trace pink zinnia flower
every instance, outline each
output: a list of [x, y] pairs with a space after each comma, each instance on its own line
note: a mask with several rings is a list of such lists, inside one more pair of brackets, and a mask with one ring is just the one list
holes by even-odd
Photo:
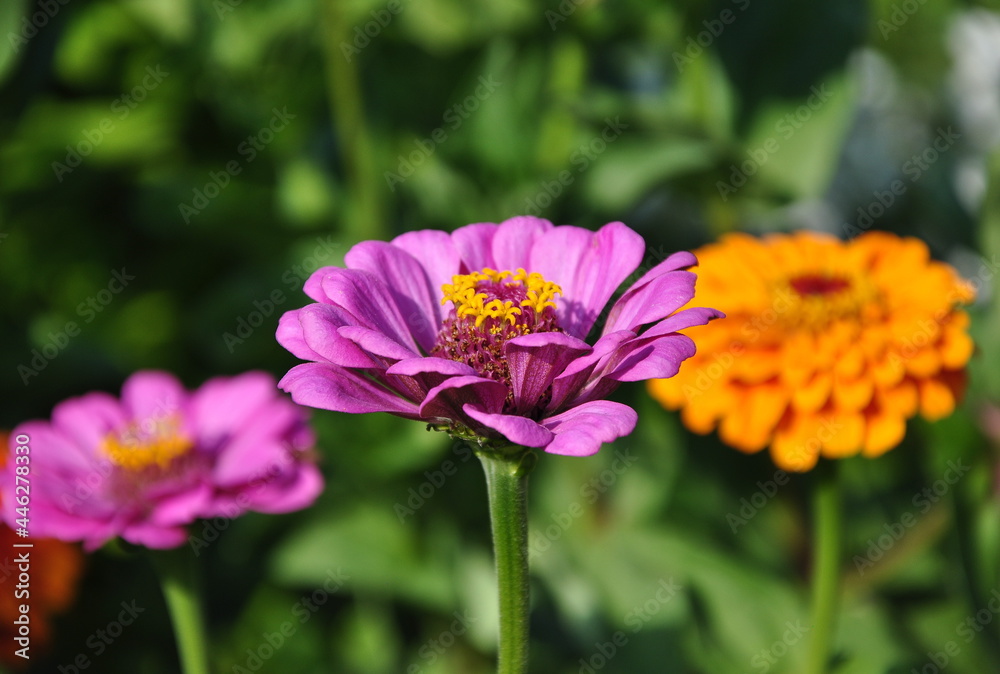
[[617, 288], [638, 268], [645, 250], [643, 238], [621, 223], [610, 223], [596, 232], [531, 217], [517, 217], [500, 224], [473, 224], [450, 233], [429, 230], [406, 233], [389, 242], [367, 241], [354, 246], [345, 257], [346, 268], [324, 267], [312, 274], [303, 289], [317, 303], [285, 313], [278, 326], [277, 341], [299, 358], [312, 361], [292, 368], [278, 384], [300, 404], [350, 413], [385, 412], [425, 422], [479, 443], [522, 445], [580, 457], [596, 453], [602, 444], [632, 432], [637, 419], [634, 409], [604, 399], [622, 382], [674, 376], [681, 362], [695, 353], [694, 342], [677, 331], [722, 316], [714, 309], [692, 308], [674, 313], [694, 296], [695, 274], [682, 270], [697, 263], [692, 253], [677, 252], [647, 272], [613, 304], [594, 345], [584, 342]]
[[[229, 378], [213, 378], [195, 391], [187, 392], [174, 376], [160, 371], [137, 372], [124, 382], [120, 400], [98, 391], [64, 401], [53, 409], [51, 421], [27, 421], [10, 433], [10, 456], [30, 455], [28, 525], [31, 536], [84, 542], [89, 551], [116, 537], [151, 548], [174, 548], [186, 541], [186, 526], [198, 518], [234, 517], [249, 510], [272, 513], [286, 512], [309, 506], [323, 487], [322, 477], [312, 461], [313, 434], [307, 423], [307, 413], [277, 392], [272, 375], [256, 371]], [[26, 511], [15, 511], [15, 469], [20, 463], [9, 460], [3, 482], [2, 504], [4, 520], [12, 527], [18, 527]], [[29, 452], [15, 452], [15, 445], [28, 446]]]

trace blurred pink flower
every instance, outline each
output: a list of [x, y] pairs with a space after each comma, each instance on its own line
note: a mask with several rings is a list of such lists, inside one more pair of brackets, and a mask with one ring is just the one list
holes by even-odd
[[[250, 510], [272, 513], [288, 512], [309, 506], [323, 488], [322, 478], [312, 459], [313, 436], [305, 411], [277, 392], [272, 375], [255, 371], [233, 377], [211, 379], [194, 392], [187, 392], [175, 377], [165, 372], [139, 371], [125, 381], [120, 399], [98, 391], [64, 401], [54, 408], [50, 421], [34, 420], [20, 424], [10, 435], [10, 457], [30, 456], [30, 462], [8, 461], [2, 487], [3, 519], [13, 528], [26, 527], [32, 536], [82, 542], [92, 551], [116, 536], [148, 548], [172, 548], [186, 541], [186, 526], [198, 518], [234, 517]], [[29, 466], [22, 474], [30, 488], [27, 510], [18, 511], [14, 492], [17, 467]]]

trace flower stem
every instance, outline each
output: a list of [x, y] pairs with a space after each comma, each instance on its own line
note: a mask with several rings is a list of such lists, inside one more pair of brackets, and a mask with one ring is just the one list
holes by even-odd
[[[375, 161], [376, 156], [364, 109], [358, 60], [342, 53], [342, 45], [350, 42], [354, 39], [346, 5], [342, 0], [326, 0], [322, 5], [324, 61], [326, 74], [326, 91], [332, 118], [333, 130], [345, 169], [349, 191], [354, 196], [350, 204], [354, 210], [345, 217], [349, 229], [348, 234], [360, 238], [387, 238], [383, 230], [382, 207], [385, 197]], [[351, 224], [352, 220], [363, 224], [363, 230]]]
[[529, 614], [530, 610], [527, 535], [527, 480], [536, 460], [531, 450], [517, 447], [515, 451], [476, 451], [485, 471], [499, 591], [499, 623], [498, 674], [522, 674], [527, 671], [529, 642]]
[[183, 674], [209, 674], [206, 646], [206, 636], [201, 609], [201, 598], [198, 570], [194, 559], [185, 548], [179, 550], [157, 551], [153, 555], [153, 562], [160, 577], [161, 586], [175, 633]]
[[812, 623], [811, 640], [806, 670], [807, 674], [824, 674], [827, 670], [835, 629], [835, 621], [838, 604], [842, 524], [839, 485], [835, 460], [818, 467], [818, 482], [815, 486], [813, 505], [813, 533], [814, 537], [812, 583]]

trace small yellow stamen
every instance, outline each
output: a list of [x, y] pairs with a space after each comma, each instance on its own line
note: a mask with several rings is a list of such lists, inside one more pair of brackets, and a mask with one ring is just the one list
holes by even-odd
[[[487, 317], [508, 322], [512, 327], [518, 323], [517, 317], [522, 315], [521, 307], [526, 307], [539, 315], [548, 307], [556, 308], [554, 300], [556, 294], [562, 294], [561, 286], [545, 280], [538, 272], [529, 273], [520, 267], [515, 273], [507, 270], [499, 271], [486, 267], [482, 271], [453, 276], [451, 284], [444, 284], [442, 288], [443, 294], [442, 305], [450, 301], [454, 304], [457, 317], [473, 317], [478, 328]], [[524, 287], [525, 297], [517, 307], [512, 300], [489, 299], [487, 293], [479, 291], [480, 283], [495, 284], [502, 283], [509, 287]]]
[[154, 464], [164, 470], [173, 460], [189, 451], [194, 443], [181, 432], [179, 419], [171, 417], [167, 419], [155, 421], [151, 430], [143, 428], [135, 422], [122, 431], [109, 433], [103, 442], [103, 451], [114, 464], [130, 471], [138, 471]]

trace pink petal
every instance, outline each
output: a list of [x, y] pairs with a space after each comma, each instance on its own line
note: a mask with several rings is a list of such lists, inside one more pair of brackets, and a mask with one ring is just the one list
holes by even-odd
[[352, 342], [366, 352], [381, 359], [394, 362], [415, 357], [417, 353], [406, 348], [380, 332], [359, 326], [345, 326], [338, 329], [339, 335]]
[[528, 216], [522, 216], [509, 219], [500, 224], [492, 241], [492, 254], [498, 270], [506, 270], [515, 271], [519, 268], [523, 268], [530, 272], [531, 261], [530, 257], [531, 249], [538, 238], [553, 228], [552, 223], [544, 219]]
[[481, 426], [488, 428], [501, 435], [513, 444], [529, 447], [543, 447], [549, 444], [553, 438], [553, 433], [529, 418], [510, 414], [488, 413], [477, 408], [472, 404], [465, 404], [464, 412]]
[[423, 266], [408, 252], [391, 244], [378, 241], [366, 241], [353, 246], [344, 259], [349, 268], [370, 272], [384, 280], [414, 338], [425, 352], [429, 352], [433, 347], [442, 322], [440, 307], [441, 292], [440, 287], [433, 287]]
[[507, 394], [507, 387], [494, 380], [477, 376], [457, 376], [448, 379], [429, 391], [420, 408], [420, 417], [426, 420], [440, 422], [455, 421], [467, 426], [471, 425], [463, 407], [469, 403], [479, 409], [491, 412], [499, 412], [503, 407]]
[[399, 361], [386, 370], [387, 375], [412, 378], [424, 391], [428, 391], [442, 383], [445, 379], [458, 376], [478, 376], [477, 372], [471, 367], [465, 363], [437, 357], [417, 357]]
[[138, 521], [126, 525], [120, 534], [122, 538], [131, 543], [153, 549], [166, 549], [178, 547], [187, 541], [187, 532], [183, 527], [169, 526], [162, 526], [145, 521]]
[[310, 506], [323, 490], [324, 484], [322, 474], [313, 464], [304, 462], [297, 465], [293, 471], [279, 476], [256, 487], [250, 486], [248, 506], [255, 511], [269, 513], [284, 513], [299, 510]]
[[332, 304], [341, 307], [354, 317], [358, 325], [381, 332], [403, 346], [416, 353], [418, 349], [406, 321], [401, 314], [393, 297], [386, 283], [381, 277], [366, 271], [347, 269], [340, 269], [326, 275], [323, 281], [323, 288]]
[[206, 382], [192, 394], [190, 412], [200, 448], [217, 448], [220, 442], [241, 431], [245, 424], [253, 422], [268, 410], [272, 401], [279, 400], [274, 378], [270, 374], [262, 372], [249, 372], [235, 377], [217, 377]]
[[597, 452], [603, 444], [632, 433], [637, 421], [637, 413], [631, 408], [622, 404], [605, 400], [600, 400], [582, 404], [556, 416], [545, 419], [540, 423], [555, 434], [555, 438], [544, 450], [549, 453], [576, 456], [588, 456]]
[[545, 409], [549, 410], [558, 410], [571, 403], [578, 397], [590, 381], [595, 370], [625, 343], [635, 338], [636, 334], [629, 331], [619, 331], [601, 337], [593, 347], [591, 352], [575, 360], [567, 366], [562, 374], [555, 378], [552, 384], [552, 397]]
[[334, 273], [342, 269], [341, 267], [331, 266], [324, 266], [313, 272], [305, 282], [303, 286], [303, 292], [309, 297], [315, 301], [320, 303], [329, 304], [330, 302], [323, 287], [323, 281], [329, 274]]
[[657, 378], [668, 378], [676, 375], [681, 363], [695, 354], [695, 346], [693, 341], [685, 335], [675, 333], [651, 339], [637, 339], [616, 353], [606, 377], [618, 382], [633, 381], [641, 381]]
[[442, 285], [451, 283], [453, 276], [460, 273], [461, 259], [457, 248], [448, 233], [438, 230], [423, 230], [404, 233], [392, 240], [392, 245], [409, 253], [422, 265], [426, 272], [432, 290], [439, 293]]
[[[279, 322], [279, 342], [295, 354], [303, 357], [309, 352], [316, 354], [317, 358], [305, 358], [320, 362], [325, 361], [343, 367], [367, 368], [375, 365], [374, 361], [357, 345], [339, 333], [339, 328], [349, 325], [353, 319], [344, 309], [324, 304], [311, 304], [292, 312], [288, 312]], [[292, 313], [297, 321], [284, 318]], [[288, 342], [282, 341], [281, 337], [290, 338]], [[292, 346], [297, 347], [299, 354], [292, 350]]]
[[498, 227], [495, 223], [479, 223], [461, 227], [452, 232], [452, 239], [463, 263], [460, 273], [467, 273], [488, 268], [496, 269], [497, 265], [492, 253], [492, 242]]
[[566, 226], [556, 227], [537, 239], [531, 253], [531, 270], [541, 273], [546, 279], [560, 285], [564, 293], [556, 301], [560, 327], [568, 333], [581, 339], [586, 337], [596, 319], [620, 284], [634, 271], [641, 261], [644, 249], [643, 238], [620, 222], [607, 224], [595, 233], [578, 227]]
[[409, 418], [418, 418], [417, 406], [356, 372], [333, 365], [314, 363], [306, 363], [293, 367], [278, 384], [279, 388], [289, 392], [296, 403], [317, 408], [350, 413], [387, 412]]
[[124, 382], [121, 397], [122, 405], [127, 415], [133, 420], [162, 419], [181, 412], [186, 405], [188, 396], [182, 385], [171, 373], [156, 371], [141, 371], [134, 374]]
[[630, 330], [637, 333], [642, 326], [662, 320], [691, 300], [695, 293], [695, 274], [685, 271], [673, 271], [660, 275], [638, 289], [632, 288], [617, 301], [610, 312], [604, 331]]
[[552, 332], [525, 335], [511, 340], [506, 344], [504, 352], [509, 366], [514, 403], [514, 413], [523, 414], [533, 410], [554, 379], [563, 372], [567, 365], [591, 350], [591, 347], [581, 340], [566, 334]]
[[[47, 455], [56, 460], [65, 469], [87, 470], [95, 462], [106, 458], [101, 449], [107, 436], [112, 432], [123, 429], [132, 420], [127, 418], [119, 402], [111, 396], [100, 392], [93, 392], [77, 398], [72, 398], [60, 403], [53, 409], [51, 426], [43, 422], [32, 422], [33, 429], [23, 431], [31, 438], [30, 446], [35, 456]], [[16, 434], [11, 434], [12, 441]]]

